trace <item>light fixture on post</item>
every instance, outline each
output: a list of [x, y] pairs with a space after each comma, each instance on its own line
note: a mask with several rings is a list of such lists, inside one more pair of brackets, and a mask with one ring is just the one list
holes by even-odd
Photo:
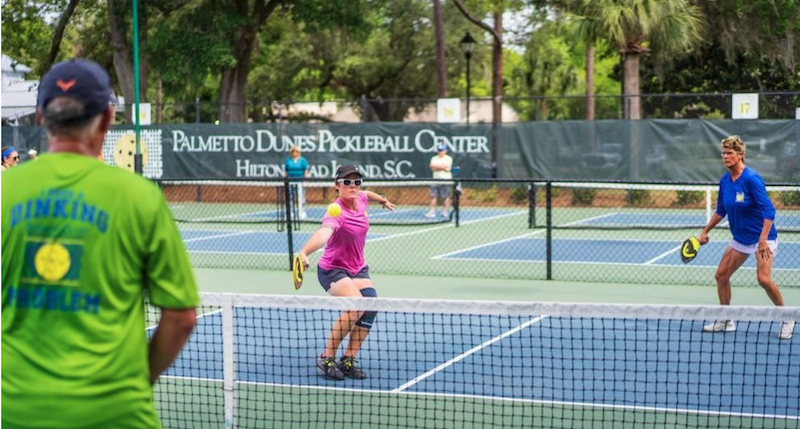
[[466, 59], [466, 123], [469, 124], [470, 108], [470, 84], [471, 86], [470, 77], [470, 61], [476, 40], [472, 38], [472, 37], [468, 31], [459, 43]]

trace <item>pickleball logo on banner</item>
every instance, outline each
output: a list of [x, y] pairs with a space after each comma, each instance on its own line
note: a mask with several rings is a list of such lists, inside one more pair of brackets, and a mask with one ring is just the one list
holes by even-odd
[[[132, 172], [134, 171], [134, 158], [136, 151], [136, 139], [135, 134], [128, 133], [123, 135], [115, 141], [113, 156], [115, 165]], [[140, 141], [139, 149], [142, 156], [142, 162], [143, 168], [147, 163], [148, 153], [146, 144], [142, 141]]]
[[25, 267], [23, 271], [22, 283], [54, 285], [72, 287], [79, 286], [79, 281], [83, 248], [82, 243], [76, 240], [62, 241], [32, 237], [26, 242], [25, 253]]

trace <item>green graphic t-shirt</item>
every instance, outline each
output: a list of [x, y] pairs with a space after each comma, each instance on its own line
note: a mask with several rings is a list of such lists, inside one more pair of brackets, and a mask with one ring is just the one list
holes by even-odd
[[148, 350], [143, 301], [146, 286], [154, 306], [173, 309], [192, 308], [199, 303], [197, 288], [186, 250], [160, 190], [147, 180], [118, 168], [107, 166], [88, 156], [63, 153], [49, 154], [2, 173], [2, 323], [2, 426], [9, 429], [17, 426], [51, 428], [148, 428], [161, 427], [153, 405], [153, 393], [149, 381]]

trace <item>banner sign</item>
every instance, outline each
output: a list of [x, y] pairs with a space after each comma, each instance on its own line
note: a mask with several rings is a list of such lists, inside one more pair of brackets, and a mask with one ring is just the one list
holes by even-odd
[[[230, 124], [164, 125], [143, 128], [141, 152], [147, 153], [144, 167], [145, 175], [152, 178], [173, 179], [281, 178], [284, 172], [284, 163], [291, 147], [297, 146], [310, 165], [310, 178], [331, 178], [340, 164], [358, 164], [370, 179], [430, 178], [429, 164], [438, 144], [445, 143], [456, 165], [460, 166], [465, 177], [491, 177], [490, 126], [461, 127], [431, 124]], [[126, 167], [135, 152], [132, 130], [117, 127], [109, 133], [104, 146], [104, 157], [108, 163]]]
[[[297, 145], [310, 165], [310, 178], [331, 179], [339, 165], [350, 164], [359, 165], [369, 179], [424, 179], [432, 177], [429, 165], [438, 144], [445, 144], [459, 171], [454, 178], [492, 178], [492, 124], [384, 123], [330, 124], [166, 124], [142, 127], [139, 146], [144, 162], [144, 175], [149, 178], [172, 180], [210, 179], [253, 179], [274, 180], [282, 177], [289, 149]], [[720, 140], [731, 134], [741, 135], [747, 144], [747, 165], [756, 169], [766, 182], [800, 182], [800, 120], [650, 120], [632, 121], [604, 120], [600, 121], [543, 121], [501, 124], [497, 128], [497, 157], [498, 177], [508, 179], [540, 178], [574, 180], [663, 181], [718, 181], [725, 170], [720, 157]], [[132, 126], [115, 126], [108, 133], [102, 150], [105, 163], [133, 170], [136, 141]], [[2, 127], [3, 146], [14, 145], [21, 154], [34, 147], [42, 154], [47, 148], [46, 135], [40, 127]]]

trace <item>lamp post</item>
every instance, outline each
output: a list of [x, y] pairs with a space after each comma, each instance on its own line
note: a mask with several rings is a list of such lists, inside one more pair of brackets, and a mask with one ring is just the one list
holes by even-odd
[[476, 40], [472, 38], [472, 37], [468, 31], [459, 43], [466, 59], [466, 123], [469, 124], [470, 108], [470, 84], [470, 62], [473, 50]]

